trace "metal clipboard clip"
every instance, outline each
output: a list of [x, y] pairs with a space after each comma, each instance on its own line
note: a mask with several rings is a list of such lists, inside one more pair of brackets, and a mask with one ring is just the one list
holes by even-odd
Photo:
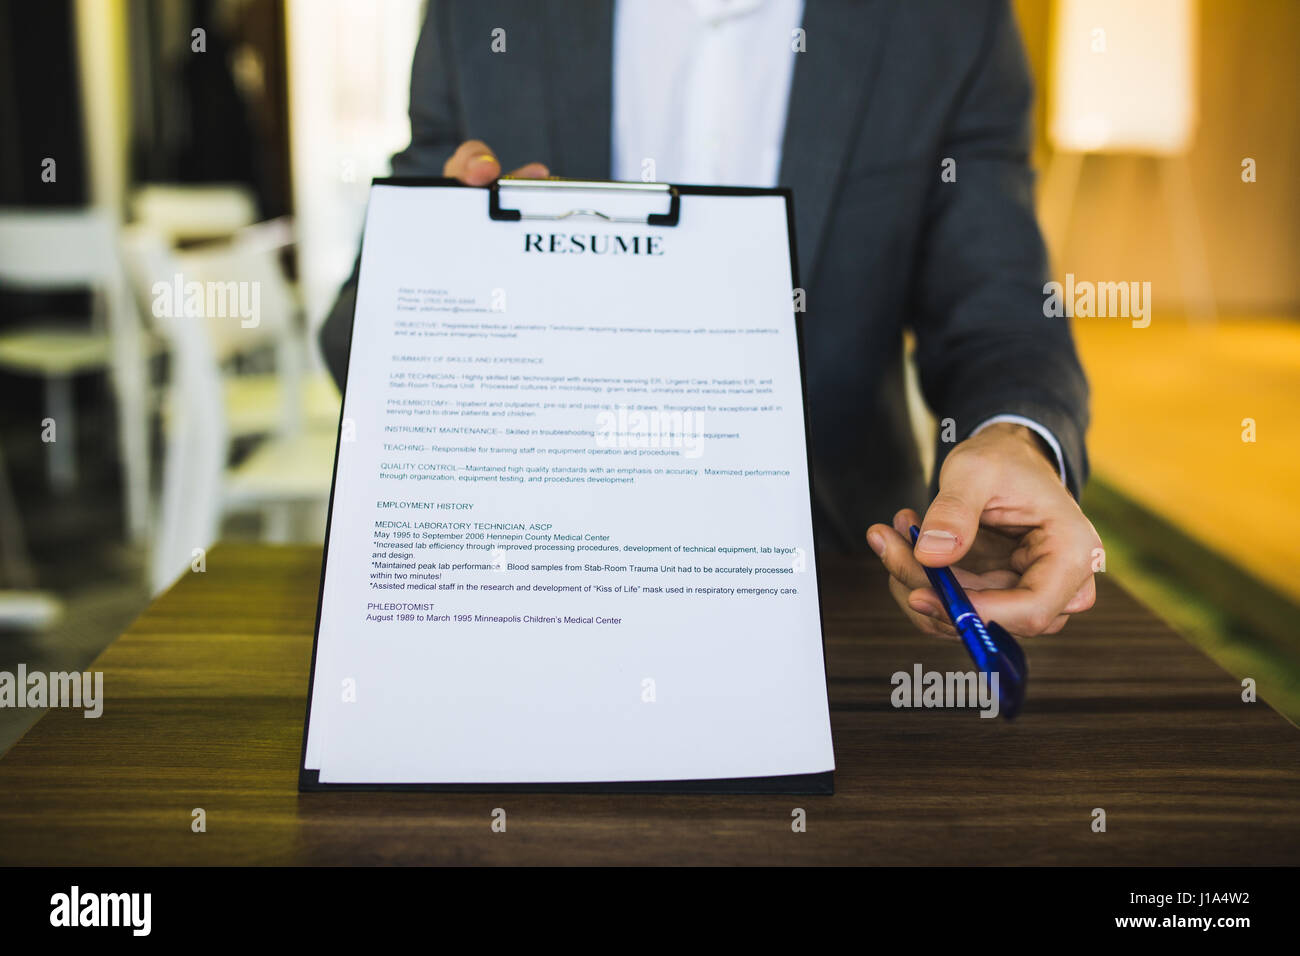
[[[680, 214], [680, 196], [676, 187], [666, 183], [652, 183], [550, 179], [524, 179], [504, 178], [493, 182], [489, 188], [489, 217], [498, 221], [543, 220], [558, 221], [574, 218], [592, 218], [609, 223], [632, 223], [656, 226], [677, 226]], [[618, 196], [621, 205], [630, 193], [653, 197], [662, 196], [668, 200], [667, 212], [632, 216], [585, 206], [567, 208], [561, 197], [568, 193], [582, 193], [594, 199]], [[502, 208], [500, 192], [502, 187], [534, 192], [548, 211], [528, 211]]]

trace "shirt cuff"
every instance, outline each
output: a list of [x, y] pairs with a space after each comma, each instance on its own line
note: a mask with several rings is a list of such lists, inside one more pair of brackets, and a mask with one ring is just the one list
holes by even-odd
[[973, 429], [971, 435], [976, 434], [988, 426], [998, 423], [1010, 423], [1024, 426], [1035, 432], [1051, 449], [1055, 457], [1059, 477], [1063, 484], [1067, 483], [1063, 453], [1057, 438], [1046, 428], [1040, 424], [1028, 418], [1012, 414], [1002, 414], [990, 418], [982, 422]]

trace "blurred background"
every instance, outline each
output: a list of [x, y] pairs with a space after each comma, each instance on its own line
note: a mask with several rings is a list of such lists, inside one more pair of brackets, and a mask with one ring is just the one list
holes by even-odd
[[[356, 254], [368, 185], [410, 137], [406, 115], [410, 60], [424, 7], [415, 0], [0, 0], [0, 669], [81, 670], [181, 573], [202, 566], [217, 539], [318, 543], [323, 537], [339, 404], [314, 338]], [[1018, 0], [1014, 3], [1036, 82], [1038, 201], [1056, 278], [1066, 290], [1112, 282], [1150, 291], [1124, 315], [1072, 319], [1094, 392], [1090, 450], [1095, 474], [1083, 501], [1107, 546], [1105, 569], [1289, 717], [1300, 717], [1300, 546], [1300, 268], [1300, 182], [1290, 165], [1300, 146], [1295, 94], [1300, 87], [1300, 2], [1285, 0]], [[0, 712], [0, 752], [17, 738], [38, 713]], [[916, 407], [917, 436], [926, 455], [933, 422]], [[190, 282], [202, 282], [202, 301], [191, 302]]]

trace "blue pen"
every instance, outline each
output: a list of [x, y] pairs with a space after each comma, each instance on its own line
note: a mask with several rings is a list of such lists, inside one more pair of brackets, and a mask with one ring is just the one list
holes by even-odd
[[[998, 675], [999, 711], [1003, 717], [1010, 719], [1017, 715], [1024, 701], [1027, 683], [1027, 663], [1023, 650], [1005, 629], [995, 622], [983, 622], [951, 569], [924, 567], [925, 572], [940, 601], [973, 661], [981, 672]], [[913, 524], [909, 530], [915, 546], [921, 530]]]

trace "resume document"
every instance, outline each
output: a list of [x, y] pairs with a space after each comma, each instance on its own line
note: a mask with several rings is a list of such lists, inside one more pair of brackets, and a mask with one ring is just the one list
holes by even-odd
[[[323, 784], [561, 784], [719, 780], [824, 773], [833, 767], [811, 516], [805, 426], [786, 200], [783, 194], [683, 193], [677, 225], [612, 222], [589, 216], [508, 222], [489, 218], [487, 192], [459, 186], [377, 184], [371, 188], [323, 574], [304, 765]], [[647, 206], [647, 197], [581, 196], [547, 196], [567, 208]], [[528, 203], [502, 185], [502, 203]]]

